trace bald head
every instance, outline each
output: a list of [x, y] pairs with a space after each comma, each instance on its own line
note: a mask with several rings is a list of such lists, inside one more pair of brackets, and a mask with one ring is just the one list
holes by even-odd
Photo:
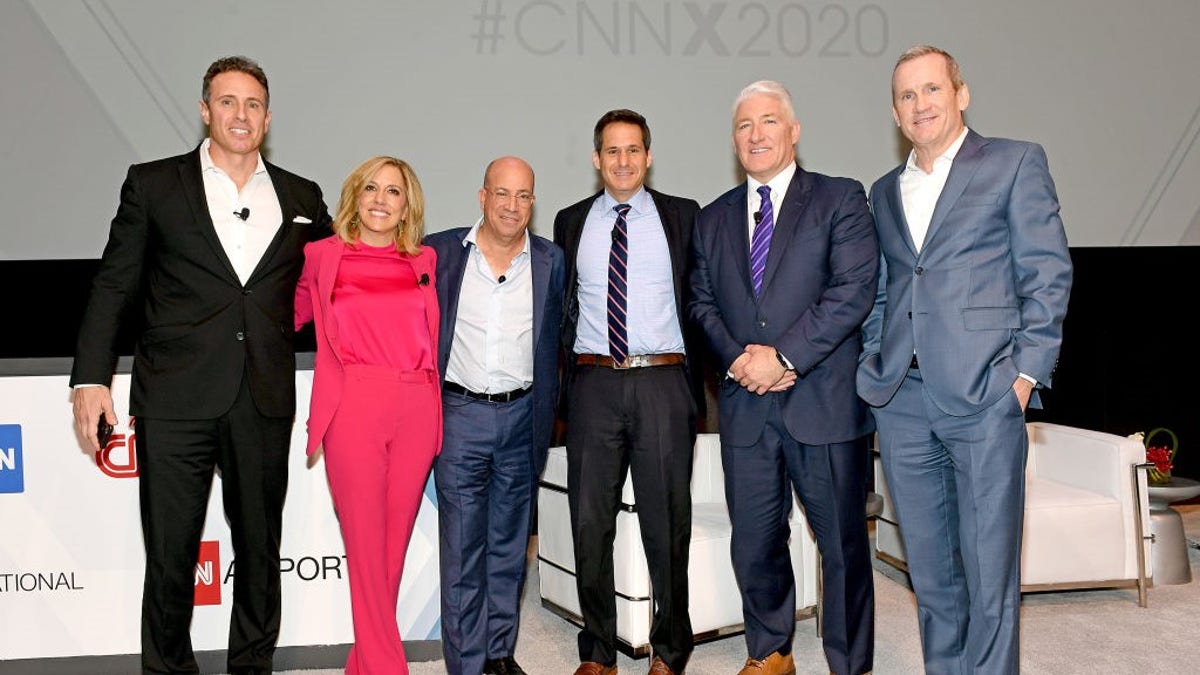
[[504, 156], [492, 160], [486, 167], [482, 185], [485, 189], [495, 184], [497, 175], [512, 175], [513, 173], [522, 174], [528, 179], [528, 189], [532, 194], [534, 185], [534, 173], [532, 168], [525, 160], [515, 156]]

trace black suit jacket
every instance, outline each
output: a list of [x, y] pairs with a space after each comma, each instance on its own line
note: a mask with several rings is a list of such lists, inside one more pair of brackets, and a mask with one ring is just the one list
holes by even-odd
[[[690, 387], [697, 406], [698, 418], [704, 418], [706, 409], [702, 373], [704, 338], [687, 319], [687, 302], [689, 290], [689, 277], [692, 268], [691, 245], [694, 222], [700, 207], [695, 200], [668, 195], [646, 188], [653, 200], [663, 226], [671, 258], [676, 309], [685, 343]], [[579, 311], [577, 296], [578, 279], [577, 260], [579, 245], [586, 217], [594, 201], [604, 193], [600, 192], [559, 211], [554, 221], [554, 240], [565, 252], [567, 279], [562, 337], [566, 373], [564, 393], [568, 390], [574, 366], [573, 349], [575, 342]], [[567, 405], [560, 405], [560, 410], [565, 418]]]
[[283, 215], [283, 223], [245, 285], [240, 282], [217, 236], [206, 204], [198, 148], [187, 154], [131, 166], [121, 191], [120, 203], [81, 324], [70, 383], [110, 384], [116, 364], [115, 341], [123, 321], [138, 321], [130, 398], [130, 414], [165, 419], [203, 419], [216, 417], [229, 410], [246, 375], [256, 405], [265, 416], [290, 417], [295, 412], [293, 298], [303, 262], [303, 244], [331, 233], [328, 213], [318, 184], [266, 163]]

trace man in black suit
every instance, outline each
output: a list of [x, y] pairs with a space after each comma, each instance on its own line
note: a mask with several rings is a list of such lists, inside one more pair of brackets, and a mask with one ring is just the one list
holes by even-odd
[[616, 516], [627, 469], [631, 471], [642, 537], [653, 588], [655, 611], [649, 636], [653, 652], [650, 673], [682, 673], [692, 649], [693, 637], [688, 611], [688, 560], [691, 526], [690, 483], [697, 414], [704, 406], [695, 347], [684, 321], [692, 229], [699, 206], [694, 200], [670, 196], [643, 187], [651, 161], [649, 127], [641, 114], [625, 109], [609, 111], [595, 124], [593, 164], [599, 171], [605, 189], [557, 213], [553, 239], [566, 251], [567, 283], [563, 341], [566, 357], [568, 489], [580, 605], [584, 626], [578, 637], [581, 664], [575, 675], [610, 675], [616, 671], [616, 613], [612, 551]]
[[265, 162], [258, 152], [271, 120], [267, 78], [256, 62], [240, 56], [214, 61], [204, 76], [200, 112], [209, 136], [191, 153], [130, 167], [81, 326], [72, 373], [74, 415], [78, 431], [92, 450], [98, 450], [97, 425], [102, 414], [109, 423], [117, 422], [109, 386], [114, 371], [116, 335], [124, 321], [136, 321], [138, 329], [130, 394], [130, 415], [137, 418], [136, 454], [140, 475], [140, 507], [147, 560], [142, 603], [142, 665], [145, 673], [199, 673], [189, 635], [193, 606], [193, 578], [214, 469], [221, 470], [223, 496], [236, 562], [228, 658], [229, 673], [269, 673], [280, 626], [279, 554], [290, 436], [295, 412], [293, 300], [306, 242], [328, 235], [330, 219], [318, 185]]

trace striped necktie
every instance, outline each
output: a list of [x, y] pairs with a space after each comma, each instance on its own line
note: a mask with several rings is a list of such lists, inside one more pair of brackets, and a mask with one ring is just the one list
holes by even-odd
[[626, 215], [631, 208], [630, 204], [618, 204], [614, 208], [617, 214], [612, 232], [612, 243], [609, 256], [607, 305], [608, 315], [608, 333], [609, 351], [614, 361], [624, 362], [628, 355], [628, 342], [626, 318], [627, 302], [627, 279], [628, 239]]
[[760, 296], [774, 224], [773, 208], [770, 197], [770, 186], [762, 185], [757, 190], [761, 197], [761, 203], [759, 211], [755, 214], [757, 218], [751, 241], [750, 256], [751, 270], [754, 293], [756, 297]]

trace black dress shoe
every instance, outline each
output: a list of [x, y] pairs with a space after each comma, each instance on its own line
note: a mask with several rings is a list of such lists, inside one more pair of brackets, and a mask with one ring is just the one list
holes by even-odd
[[486, 675], [527, 675], [524, 671], [512, 656], [494, 659], [489, 659], [484, 662], [483, 673]]

